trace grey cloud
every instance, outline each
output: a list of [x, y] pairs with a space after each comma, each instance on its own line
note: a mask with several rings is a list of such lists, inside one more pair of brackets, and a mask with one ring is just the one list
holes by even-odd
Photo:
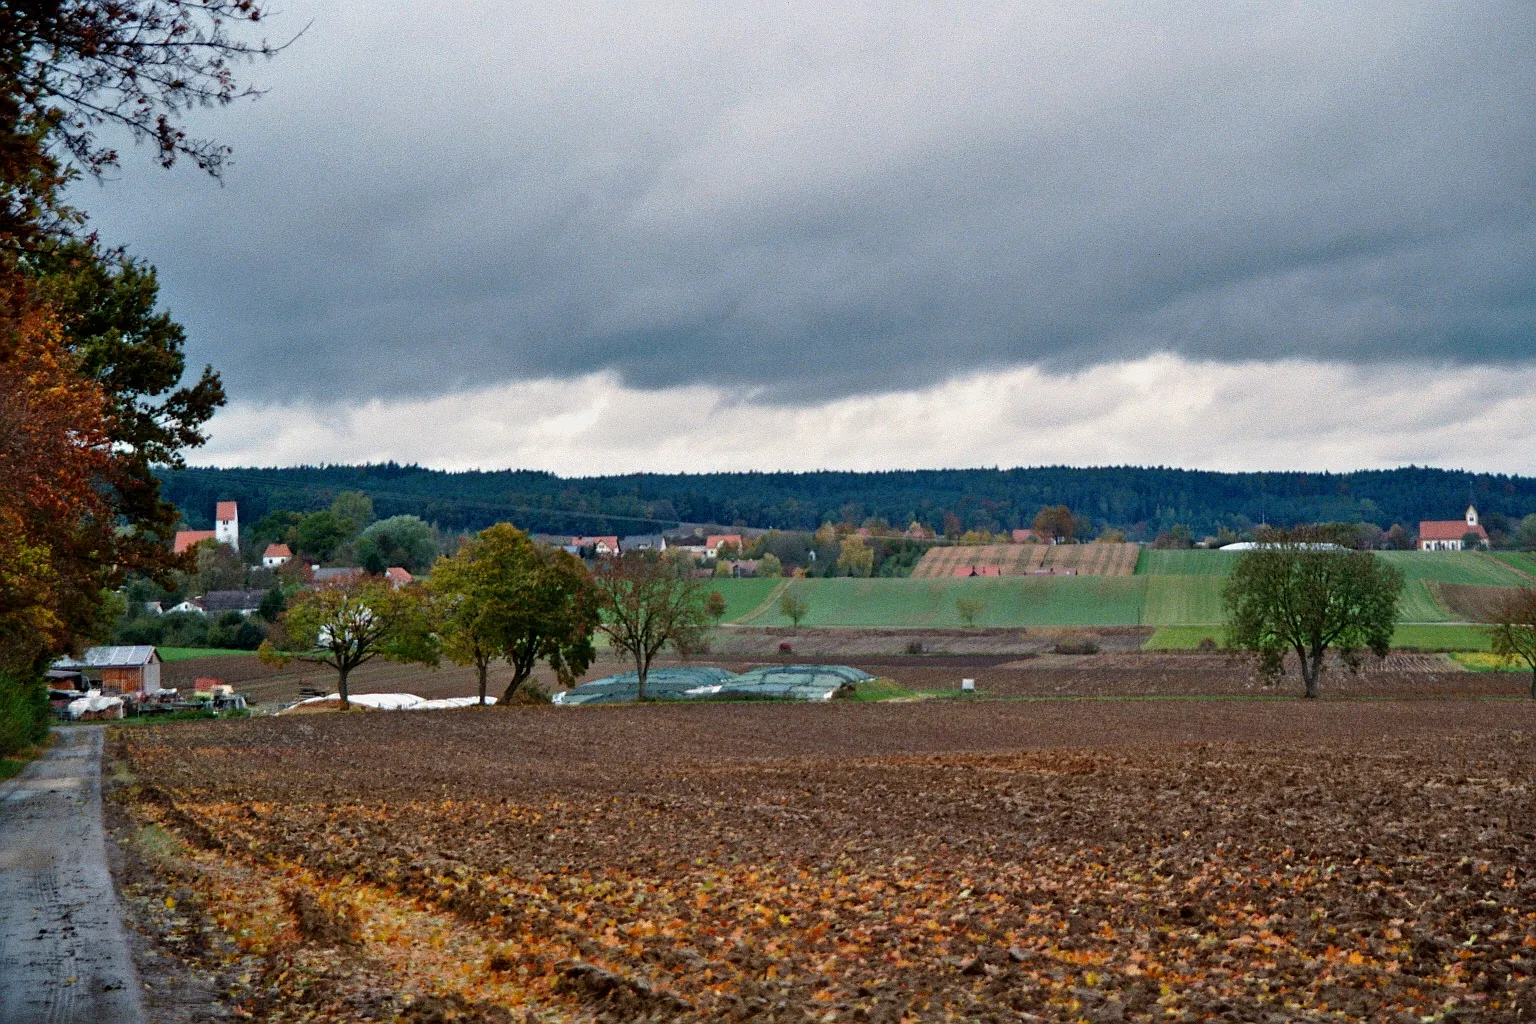
[[259, 104], [210, 116], [206, 128], [233, 142], [238, 162], [224, 188], [131, 165], [119, 181], [81, 195], [103, 233], [160, 265], [168, 303], [194, 329], [195, 356], [218, 364], [238, 393], [254, 398], [406, 396], [611, 368], [641, 388], [706, 381], [788, 403], [912, 386], [979, 368], [1033, 363], [1063, 369], [1163, 351], [1227, 361], [1298, 356], [1361, 363], [1409, 359], [1477, 363], [1536, 359], [1536, 11], [1528, 4], [1300, 4], [1236, 10], [1227, 5], [1121, 3], [1084, 12], [1070, 7], [835, 5], [588, 8], [576, 16], [543, 8], [456, 2], [384, 12], [364, 3], [293, 3], [285, 20], [315, 24], [289, 54], [255, 72], [272, 90]]

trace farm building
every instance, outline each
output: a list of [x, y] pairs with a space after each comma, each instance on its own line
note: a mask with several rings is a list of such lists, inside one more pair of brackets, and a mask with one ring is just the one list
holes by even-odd
[[287, 544], [274, 543], [268, 545], [263, 554], [262, 562], [263, 567], [271, 569], [281, 567], [292, 559], [292, 552]]
[[624, 552], [649, 550], [663, 553], [667, 548], [667, 542], [664, 536], [660, 534], [645, 534], [628, 536], [620, 538], [619, 547]]
[[572, 538], [571, 545], [579, 549], [590, 548], [597, 557], [609, 557], [618, 555], [620, 550], [620, 544], [618, 536], [579, 536]]
[[181, 554], [195, 547], [205, 541], [216, 539], [216, 532], [209, 530], [186, 530], [175, 533], [173, 548], [174, 553]]
[[1418, 546], [1420, 551], [1462, 551], [1465, 545], [1464, 536], [1469, 533], [1476, 534], [1480, 539], [1478, 547], [1488, 546], [1488, 534], [1480, 524], [1477, 509], [1469, 504], [1463, 520], [1443, 521], [1421, 521], [1419, 525], [1419, 537]]
[[109, 694], [155, 693], [161, 690], [161, 658], [154, 646], [104, 646], [87, 649], [79, 660], [63, 658], [54, 663], [53, 669], [78, 669], [90, 680], [99, 681], [101, 692]]

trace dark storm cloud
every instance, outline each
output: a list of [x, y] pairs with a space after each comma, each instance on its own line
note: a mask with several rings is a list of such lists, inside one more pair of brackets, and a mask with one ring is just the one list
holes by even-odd
[[130, 167], [119, 182], [81, 192], [102, 231], [160, 265], [169, 303], [194, 329], [197, 356], [216, 362], [243, 397], [390, 398], [611, 368], [644, 388], [707, 381], [785, 402], [920, 385], [953, 373], [1027, 363], [1066, 369], [1165, 351], [1229, 361], [1295, 356], [1358, 363], [1393, 361], [1501, 362], [1536, 359], [1536, 14], [1529, 3], [1224, 5], [1126, 3], [1105, 7], [829, 5], [550, 10], [455, 3], [380, 13], [378, 4], [295, 4], [286, 21], [315, 23], [296, 47], [256, 75], [272, 89], [262, 102], [207, 119], [237, 150], [226, 187]]

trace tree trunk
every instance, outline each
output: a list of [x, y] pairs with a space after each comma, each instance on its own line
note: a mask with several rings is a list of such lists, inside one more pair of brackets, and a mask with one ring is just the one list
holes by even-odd
[[649, 659], [637, 656], [636, 660], [638, 684], [637, 695], [637, 701], [643, 701], [646, 699], [646, 684], [648, 673], [649, 663]]
[[1536, 663], [1533, 663], [1532, 668], [1531, 698], [1536, 700]]
[[1318, 676], [1320, 671], [1321, 657], [1314, 653], [1310, 657], [1305, 653], [1301, 653], [1300, 658], [1302, 674], [1305, 686], [1304, 697], [1308, 699], [1317, 699], [1317, 688]]
[[478, 677], [478, 701], [479, 705], [484, 706], [486, 702], [487, 686], [488, 664], [483, 660], [477, 663]]
[[513, 666], [513, 675], [498, 703], [503, 706], [507, 705], [525, 680], [531, 675], [531, 669], [527, 670], [519, 668], [514, 662]]
[[350, 708], [348, 692], [348, 676], [351, 669], [343, 667], [338, 669], [338, 691], [343, 711]]

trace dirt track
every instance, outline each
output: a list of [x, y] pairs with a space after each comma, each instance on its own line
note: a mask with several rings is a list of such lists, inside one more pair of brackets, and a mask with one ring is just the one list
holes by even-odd
[[105, 855], [100, 786], [101, 728], [75, 727], [57, 732], [53, 743], [22, 775], [0, 786], [0, 1020], [8, 1024], [131, 1024], [143, 1020], [139, 989]]

